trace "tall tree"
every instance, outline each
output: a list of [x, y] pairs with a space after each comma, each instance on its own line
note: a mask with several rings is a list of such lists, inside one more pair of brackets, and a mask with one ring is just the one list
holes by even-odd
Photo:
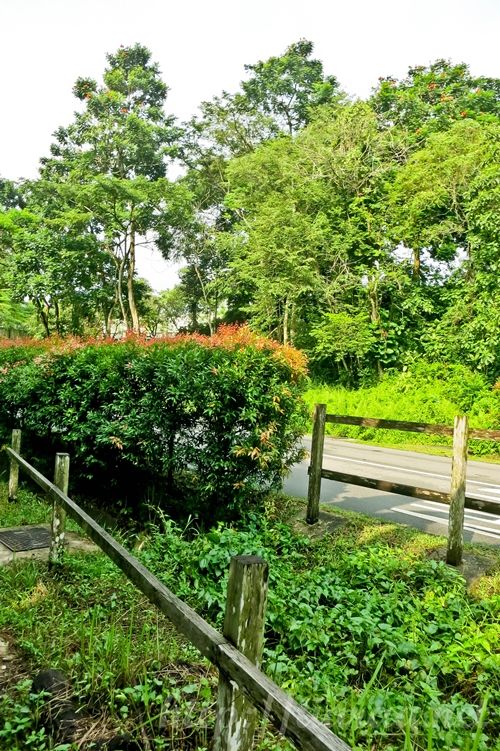
[[413, 154], [406, 164], [399, 169], [391, 188], [392, 206], [391, 216], [393, 236], [413, 251], [413, 276], [417, 281], [422, 277], [421, 258], [423, 250], [435, 261], [453, 261], [460, 250], [468, 255], [468, 228], [467, 197], [472, 182], [491, 158], [491, 150], [487, 144], [498, 130], [498, 125], [478, 122], [470, 119], [454, 123], [447, 131], [430, 135], [425, 146]]
[[166, 178], [167, 159], [175, 155], [180, 131], [163, 111], [168, 88], [161, 79], [157, 64], [151, 61], [151, 53], [143, 46], [137, 44], [131, 47], [121, 47], [116, 53], [107, 55], [108, 64], [100, 87], [93, 79], [79, 78], [74, 87], [74, 95], [85, 105], [70, 125], [57, 131], [50, 157], [42, 160], [41, 180], [57, 188], [58, 198], [46, 206], [47, 213], [86, 216], [88, 229], [112, 261], [115, 271], [115, 301], [124, 323], [136, 330], [140, 328], [134, 285], [137, 249], [140, 244], [155, 243], [165, 249], [172, 238], [172, 226], [188, 212], [189, 194], [185, 187], [171, 184]]
[[281, 56], [274, 56], [265, 61], [245, 66], [245, 70], [251, 75], [242, 84], [243, 92], [250, 106], [257, 112], [270, 117], [277, 131], [292, 135], [296, 133], [310, 121], [312, 110], [316, 107], [330, 102], [339, 95], [337, 79], [331, 75], [325, 76], [322, 61], [310, 58], [314, 48], [312, 42], [304, 39], [290, 45]]
[[313, 121], [294, 139], [283, 138], [260, 147], [252, 154], [233, 161], [227, 171], [230, 188], [226, 203], [239, 219], [234, 233], [239, 240], [239, 251], [231, 262], [234, 284], [242, 283], [252, 294], [246, 310], [256, 325], [270, 331], [280, 340], [304, 344], [304, 333], [321, 319], [322, 313], [342, 313], [354, 303], [364, 308], [374, 327], [381, 330], [381, 300], [394, 268], [387, 237], [386, 186], [394, 169], [394, 157], [402, 147], [399, 141], [378, 129], [376, 117], [367, 105], [358, 104], [348, 106], [319, 108]]
[[500, 79], [482, 76], [473, 76], [465, 63], [455, 64], [447, 60], [439, 59], [428, 66], [418, 66], [410, 68], [406, 77], [399, 80], [391, 76], [381, 77], [371, 100], [372, 104], [386, 127], [399, 126], [407, 130], [415, 146], [419, 145], [432, 133], [446, 130], [455, 122], [467, 118], [495, 121], [500, 114]]

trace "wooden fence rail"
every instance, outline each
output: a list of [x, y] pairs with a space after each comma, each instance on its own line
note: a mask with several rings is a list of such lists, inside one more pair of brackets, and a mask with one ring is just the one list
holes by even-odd
[[[500, 441], [500, 430], [469, 429], [467, 416], [456, 416], [453, 427], [442, 425], [342, 415], [326, 414], [326, 404], [317, 404], [315, 408], [309, 471], [308, 505], [306, 519], [309, 524], [318, 522], [321, 485], [321, 479], [327, 479], [421, 499], [435, 501], [449, 506], [449, 527], [447, 553], [447, 562], [452, 565], [459, 565], [462, 561], [463, 543], [464, 508], [494, 513], [498, 513], [498, 504], [484, 500], [467, 497], [465, 493], [466, 479], [467, 451], [469, 439], [476, 439]], [[450, 493], [412, 486], [330, 470], [323, 469], [323, 450], [326, 423], [354, 425], [381, 429], [398, 430], [448, 436], [453, 436], [453, 451]]]
[[[267, 565], [260, 559], [246, 556], [234, 558], [231, 565], [223, 636], [197, 613], [173, 593], [80, 507], [58, 486], [67, 482], [67, 472], [61, 468], [61, 459], [56, 460], [56, 484], [51, 482], [12, 448], [5, 447], [12, 465], [22, 469], [52, 499], [58, 524], [53, 524], [53, 536], [64, 534], [63, 511], [75, 520], [88, 535], [134, 584], [219, 671], [220, 675], [216, 746], [217, 751], [251, 751], [253, 744], [254, 707], [299, 749], [306, 751], [350, 751], [350, 747], [268, 678], [255, 663], [260, 661], [264, 624], [265, 594], [267, 583]], [[235, 691], [232, 684], [236, 684], [247, 701], [241, 701], [240, 693]], [[56, 561], [59, 553], [58, 544], [53, 539], [53, 547], [57, 550]], [[245, 654], [237, 648], [244, 645]]]
[[[382, 429], [387, 429], [432, 434], [453, 436], [454, 432], [454, 428], [450, 426], [435, 424], [422, 423], [374, 418], [328, 414], [324, 414], [326, 423], [344, 424]], [[500, 430], [470, 428], [468, 437], [474, 439], [500, 441]]]

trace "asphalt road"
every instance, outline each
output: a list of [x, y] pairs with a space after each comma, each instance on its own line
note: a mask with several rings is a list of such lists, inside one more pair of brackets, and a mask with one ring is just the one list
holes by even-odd
[[[424, 454], [374, 447], [326, 437], [323, 468], [437, 490], [449, 492], [451, 465], [451, 459]], [[447, 535], [448, 512], [445, 505], [323, 479], [321, 491], [321, 503], [363, 513], [418, 528], [430, 533]], [[471, 541], [500, 546], [500, 465], [469, 461], [467, 471], [467, 496], [498, 502], [498, 514], [465, 509], [464, 539]], [[306, 497], [308, 480], [308, 460], [294, 466], [283, 487], [286, 492], [299, 497]], [[309, 450], [311, 439], [305, 438], [305, 446]]]

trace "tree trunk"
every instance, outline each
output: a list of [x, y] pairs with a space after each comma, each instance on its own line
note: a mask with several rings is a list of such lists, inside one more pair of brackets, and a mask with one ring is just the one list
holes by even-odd
[[413, 249], [413, 264], [412, 277], [414, 281], [420, 281], [421, 275], [421, 258], [420, 249]]
[[292, 301], [290, 308], [290, 315], [289, 338], [289, 343], [293, 346], [295, 340], [296, 320], [296, 304]]
[[[370, 305], [370, 316], [372, 323], [379, 325], [380, 323], [380, 318], [378, 306], [377, 289], [376, 279], [373, 282], [369, 281], [368, 288], [368, 294]], [[382, 376], [383, 372], [382, 364], [378, 358], [376, 361], [377, 372], [379, 376]]]
[[127, 329], [129, 328], [129, 322], [123, 299], [123, 275], [125, 263], [125, 257], [117, 263], [117, 301], [120, 307], [121, 312], [123, 321]]
[[56, 299], [54, 302], [55, 320], [56, 330], [57, 334], [61, 335], [60, 318], [60, 314], [59, 305]]
[[44, 328], [46, 336], [49, 337], [51, 333], [49, 326], [48, 313], [44, 309], [42, 304], [38, 300], [34, 300], [35, 307], [38, 309], [38, 312]]
[[189, 307], [189, 314], [191, 321], [191, 327], [194, 332], [198, 329], [198, 304], [196, 300], [191, 300]]
[[48, 310], [44, 310], [44, 305], [40, 301], [33, 297], [33, 304], [37, 310], [44, 328], [45, 332], [45, 336], [50, 336], [49, 319], [48, 306], [44, 299], [45, 306]]
[[128, 304], [132, 322], [132, 328], [134, 332], [139, 333], [140, 329], [139, 317], [138, 314], [135, 297], [134, 283], [135, 263], [135, 231], [132, 226], [130, 234], [130, 239], [128, 257], [127, 282]]
[[287, 345], [289, 340], [289, 307], [288, 298], [286, 298], [284, 303], [283, 322], [283, 345]]
[[213, 324], [212, 317], [210, 309], [210, 304], [206, 293], [206, 289], [204, 284], [197, 264], [194, 264], [194, 268], [199, 282], [202, 293], [203, 299], [208, 313], [208, 322], [210, 334], [212, 336], [214, 332], [213, 328]]
[[108, 311], [104, 306], [103, 308], [104, 326], [105, 332], [104, 332], [107, 337], [111, 337], [111, 325], [112, 317], [114, 309], [114, 304], [109, 307]]

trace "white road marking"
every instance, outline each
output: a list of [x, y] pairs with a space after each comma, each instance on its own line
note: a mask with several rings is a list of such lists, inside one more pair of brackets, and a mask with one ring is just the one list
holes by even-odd
[[490, 492], [494, 494], [500, 495], [500, 486], [492, 486], [485, 488], [485, 492]]
[[[448, 518], [448, 507], [444, 504], [440, 504], [441, 508], [430, 508], [424, 503], [413, 502], [409, 505], [416, 508], [419, 508], [433, 512], [443, 513]], [[475, 515], [483, 512], [477, 512], [465, 509], [464, 517], [466, 522], [472, 523], [479, 522], [487, 522], [489, 519], [479, 518]], [[500, 517], [495, 515], [491, 514], [492, 519], [491, 524], [500, 524]], [[482, 527], [482, 529], [491, 529], [488, 527]], [[480, 529], [479, 525], [475, 525]], [[439, 504], [435, 505], [439, 507]]]
[[[465, 516], [465, 523], [471, 524], [477, 529], [483, 529], [489, 532], [498, 533], [495, 529], [491, 529], [491, 527], [484, 527], [479, 524], [474, 523], [477, 521], [479, 522], [486, 521], [483, 519], [476, 519], [472, 516], [470, 516], [466, 511]], [[422, 508], [428, 511], [433, 511], [433, 509], [430, 509], [422, 503], [409, 503], [414, 508]], [[444, 510], [439, 509], [440, 512], [444, 514], [447, 519], [448, 517], [448, 510], [442, 509]], [[499, 529], [498, 534], [500, 534], [500, 530]]]
[[[479, 510], [467, 509], [466, 507], [465, 512], [466, 515], [472, 514], [490, 518], [494, 519], [494, 523], [498, 523], [500, 520], [500, 516], [489, 512], [484, 512]], [[437, 510], [448, 509], [448, 505], [434, 501], [425, 501], [425, 507], [431, 506]], [[422, 504], [418, 504], [414, 503], [413, 505], [420, 505], [424, 507]], [[500, 512], [500, 506], [499, 508], [499, 514]]]
[[[419, 513], [396, 507], [392, 507], [391, 511], [397, 512], [402, 514], [420, 518], [426, 520], [431, 521], [438, 524], [442, 523], [443, 520], [433, 516]], [[476, 532], [480, 535], [490, 537], [496, 540], [500, 540], [500, 534], [493, 530], [485, 531], [481, 531], [484, 529], [489, 529], [470, 525], [464, 523], [464, 530]]]
[[[446, 475], [440, 474], [398, 466], [350, 458], [345, 456], [337, 455], [324, 454], [324, 458], [328, 458], [345, 461], [343, 462], [362, 464], [387, 469], [392, 469], [401, 472], [423, 475], [450, 480], [450, 475]], [[485, 486], [491, 492], [500, 493], [500, 486], [493, 486], [489, 483], [480, 481], [468, 480], [466, 484], [472, 484]]]

